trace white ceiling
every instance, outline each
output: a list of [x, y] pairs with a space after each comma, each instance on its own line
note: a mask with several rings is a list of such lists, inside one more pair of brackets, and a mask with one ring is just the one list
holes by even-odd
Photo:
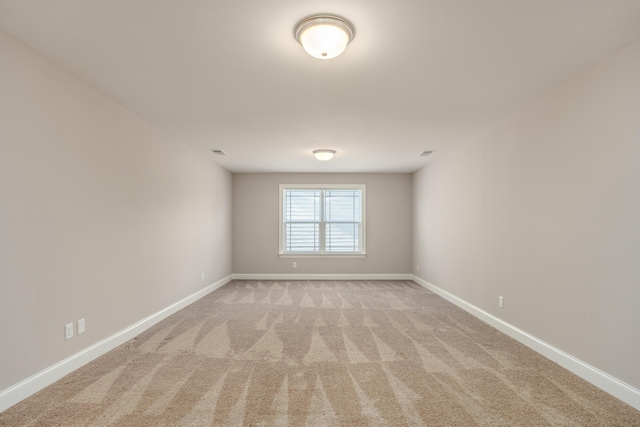
[[[473, 140], [507, 116], [564, 81], [610, 55], [640, 37], [640, 0], [240, 0], [0, 0], [0, 27], [18, 39], [173, 136], [232, 172], [412, 172], [458, 145]], [[356, 27], [356, 36], [343, 55], [327, 62], [308, 56], [292, 36], [294, 26], [303, 16], [321, 12], [337, 13], [350, 19]], [[315, 148], [331, 148], [339, 151], [332, 162], [317, 162], [310, 153]], [[221, 148], [229, 154], [221, 158], [209, 150]], [[418, 157], [423, 150], [438, 150], [430, 157]]]

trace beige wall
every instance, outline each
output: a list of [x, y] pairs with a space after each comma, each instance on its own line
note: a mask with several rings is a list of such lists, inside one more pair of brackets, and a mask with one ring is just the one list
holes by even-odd
[[[412, 179], [410, 174], [233, 174], [233, 272], [239, 274], [411, 274], [411, 250]], [[325, 184], [329, 183], [354, 184], [366, 184], [366, 259], [328, 259], [306, 258], [295, 259], [278, 257], [279, 243], [278, 229], [279, 215], [279, 184]], [[295, 269], [291, 267], [294, 260], [299, 266]]]
[[[0, 391], [231, 274], [231, 175], [51, 63], [0, 31], [0, 244]], [[64, 341], [64, 324], [86, 318], [87, 333]]]
[[[598, 66], [573, 79], [503, 122], [478, 141], [464, 146], [428, 165], [414, 175], [414, 265], [414, 272], [427, 281], [635, 387], [640, 389], [640, 222], [640, 41]], [[498, 309], [498, 295], [505, 297], [505, 308]]]

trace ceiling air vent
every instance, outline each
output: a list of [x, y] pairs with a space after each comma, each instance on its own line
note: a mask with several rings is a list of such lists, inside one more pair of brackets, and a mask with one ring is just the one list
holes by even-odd
[[435, 152], [435, 150], [426, 150], [422, 152], [418, 155], [421, 156], [427, 156]]
[[214, 154], [222, 156], [226, 155], [228, 154], [221, 149], [211, 149], [211, 150]]

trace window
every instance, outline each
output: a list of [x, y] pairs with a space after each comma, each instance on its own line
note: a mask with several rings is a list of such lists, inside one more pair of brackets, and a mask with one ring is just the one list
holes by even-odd
[[294, 255], [299, 256], [365, 256], [365, 229], [364, 225], [365, 185], [280, 185], [280, 256]]

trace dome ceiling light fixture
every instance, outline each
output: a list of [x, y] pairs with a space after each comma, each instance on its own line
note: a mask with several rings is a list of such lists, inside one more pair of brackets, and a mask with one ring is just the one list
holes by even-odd
[[314, 14], [306, 17], [300, 20], [294, 28], [294, 37], [303, 47], [308, 54], [319, 59], [330, 59], [339, 56], [345, 49], [355, 36], [355, 29], [352, 23], [347, 19], [337, 15], [327, 14]]
[[327, 149], [318, 149], [313, 151], [313, 153], [317, 160], [323, 161], [327, 161], [332, 159], [336, 152], [335, 150]]

